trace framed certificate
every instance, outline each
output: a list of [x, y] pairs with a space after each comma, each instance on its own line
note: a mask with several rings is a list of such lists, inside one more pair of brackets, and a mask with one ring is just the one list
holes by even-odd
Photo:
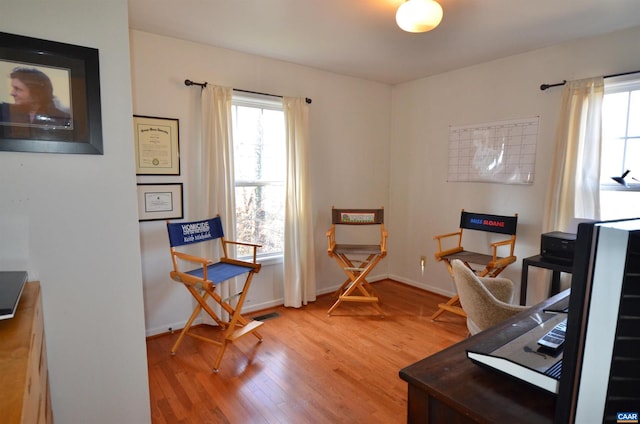
[[183, 190], [182, 183], [169, 183], [167, 184], [138, 184], [137, 188], [138, 194], [138, 203], [139, 221], [147, 221], [169, 219], [183, 219]]
[[178, 119], [163, 118], [133, 115], [136, 168], [136, 175], [180, 175], [179, 148], [179, 123]]

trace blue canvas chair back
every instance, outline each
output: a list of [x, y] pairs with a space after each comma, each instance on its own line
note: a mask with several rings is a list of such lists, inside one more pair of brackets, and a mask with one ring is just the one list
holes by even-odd
[[168, 223], [167, 228], [171, 247], [174, 247], [191, 244], [224, 237], [221, 221], [221, 219], [218, 215], [217, 217], [205, 220], [189, 222], [175, 223]]

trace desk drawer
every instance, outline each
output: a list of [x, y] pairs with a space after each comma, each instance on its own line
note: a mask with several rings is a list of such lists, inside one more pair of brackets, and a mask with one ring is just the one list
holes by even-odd
[[0, 409], [3, 413], [2, 424], [13, 424], [23, 423], [34, 424], [43, 424], [52, 423], [53, 419], [51, 411], [43, 315], [40, 294], [40, 285], [36, 282], [29, 282], [25, 286], [15, 318], [0, 322], [0, 339], [4, 341], [0, 346], [0, 369], [7, 381], [12, 383], [0, 387]]

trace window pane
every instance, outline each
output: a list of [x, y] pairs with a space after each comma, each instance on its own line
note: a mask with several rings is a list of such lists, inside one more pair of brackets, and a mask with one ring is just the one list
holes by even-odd
[[256, 174], [259, 173], [261, 133], [261, 109], [247, 107], [237, 106], [234, 111], [234, 126], [233, 130], [234, 148], [234, 167], [236, 181], [251, 181], [256, 180]]
[[263, 127], [263, 142], [262, 171], [262, 179], [268, 181], [284, 181], [286, 173], [286, 147], [284, 142], [285, 138], [284, 115], [282, 111], [264, 110], [262, 123]]
[[[638, 87], [639, 80], [623, 86], [610, 85], [604, 89], [611, 90], [605, 94], [603, 103], [602, 126], [603, 137], [601, 159], [601, 185], [600, 196], [601, 214], [600, 218], [605, 220], [612, 219], [626, 218], [637, 216], [640, 203], [640, 185], [635, 179], [640, 177], [640, 166], [637, 166], [640, 155], [640, 91]], [[628, 186], [624, 187], [613, 182], [611, 177], [620, 176], [627, 170], [631, 171], [625, 179]]]
[[640, 139], [628, 139], [627, 141], [625, 161], [625, 168], [634, 171], [634, 177], [640, 179]]
[[[236, 187], [236, 200], [237, 240], [257, 243], [263, 245], [258, 251], [260, 255], [278, 253], [283, 252], [284, 225], [284, 185], [279, 185]], [[246, 248], [238, 248], [238, 256], [244, 256], [254, 253]]]
[[602, 115], [603, 123], [603, 139], [609, 139], [613, 138], [624, 137], [626, 133], [627, 109], [629, 96], [628, 92], [621, 92], [605, 95], [603, 101], [603, 111]]
[[623, 139], [604, 139], [602, 144], [601, 161], [601, 177], [600, 184], [612, 184], [614, 183], [611, 177], [616, 176], [620, 176], [624, 171], [624, 157], [625, 147]]
[[285, 153], [283, 112], [250, 107], [236, 106], [236, 113], [234, 121], [234, 153], [235, 175], [236, 181], [284, 181], [285, 171]]
[[640, 137], [640, 89], [635, 91], [631, 92], [631, 95], [629, 111], [629, 122], [628, 137]]
[[[271, 98], [268, 103], [256, 98], [234, 98], [233, 110], [234, 152], [234, 168], [236, 184], [236, 231], [238, 240], [256, 243], [262, 246], [258, 251], [259, 256], [282, 254], [284, 235], [284, 203], [285, 199], [284, 184], [286, 173], [286, 150], [284, 112]], [[252, 249], [239, 247], [237, 253], [241, 257], [253, 254]]]

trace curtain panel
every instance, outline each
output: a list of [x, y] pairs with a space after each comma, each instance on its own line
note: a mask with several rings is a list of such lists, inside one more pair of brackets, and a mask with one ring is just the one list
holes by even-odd
[[284, 97], [283, 102], [285, 117], [287, 157], [286, 196], [285, 223], [284, 259], [284, 306], [299, 307], [316, 299], [316, 287], [312, 212], [309, 185], [309, 130], [308, 107], [304, 99]]
[[[204, 219], [220, 214], [225, 238], [235, 241], [235, 183], [234, 179], [232, 119], [231, 105], [233, 92], [232, 88], [220, 87], [208, 84], [201, 90], [201, 133], [198, 142], [198, 150], [200, 157], [194, 182], [196, 199], [195, 204], [194, 219]], [[221, 255], [219, 243], [200, 243], [206, 251], [197, 253], [201, 256], [217, 260]], [[219, 284], [217, 288], [220, 296], [226, 298], [236, 291], [236, 281], [235, 279]], [[211, 307], [224, 320], [228, 319], [228, 314], [215, 302], [210, 302]], [[211, 324], [216, 324], [208, 315], [204, 315], [205, 321]], [[227, 252], [232, 256], [236, 252]]]
[[567, 231], [572, 218], [600, 219], [600, 207], [599, 185], [600, 177], [600, 154], [602, 134], [601, 128], [602, 106], [604, 94], [604, 81], [602, 77], [568, 82], [563, 90], [561, 109], [556, 135], [556, 144], [547, 195], [543, 227], [543, 232], [558, 231]]

